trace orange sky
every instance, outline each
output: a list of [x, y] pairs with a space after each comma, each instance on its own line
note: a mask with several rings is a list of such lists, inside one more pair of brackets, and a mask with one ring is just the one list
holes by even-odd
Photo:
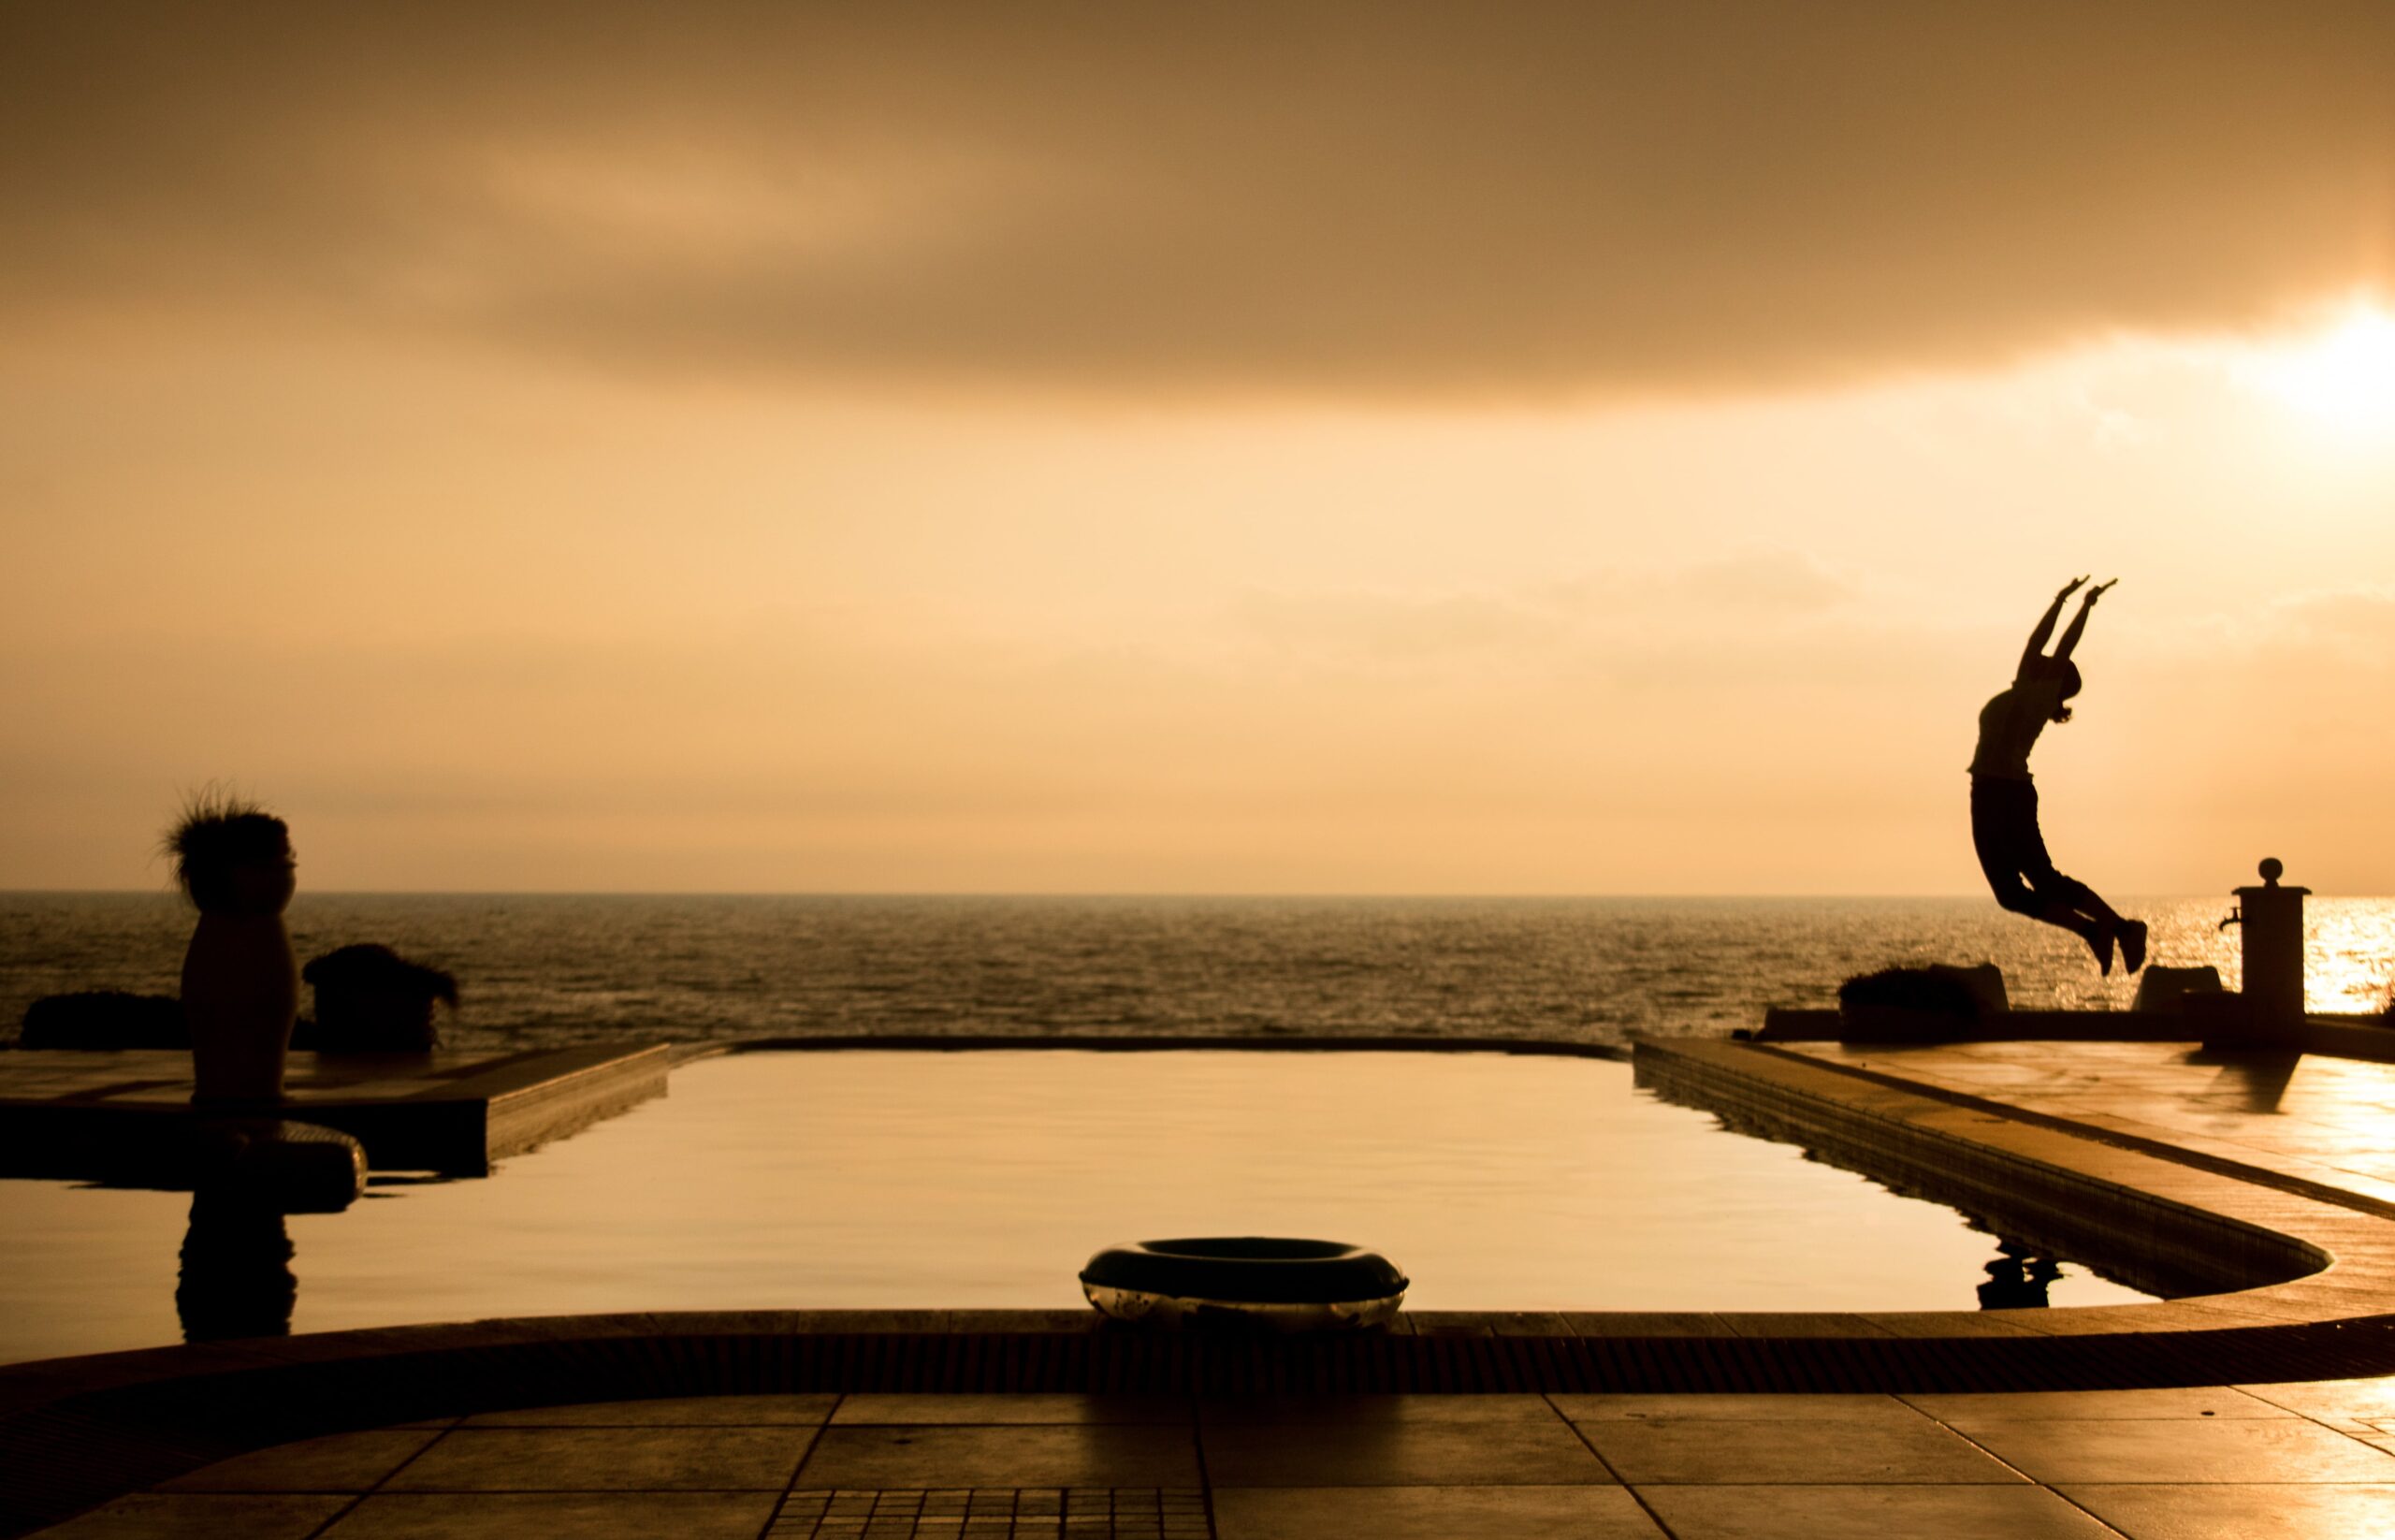
[[2395, 893], [2395, 10], [2361, 4], [2276, 7], [1224, 7], [1171, 15], [1088, 7], [240, 8], [91, 6], [0, 11], [0, 887], [156, 885], [150, 846], [182, 788], [228, 778], [293, 819], [307, 885], [325, 888], [1386, 892], [1968, 892], [1977, 886], [1962, 801], [1974, 716], [2064, 576], [2121, 575], [2081, 651], [2089, 689], [2037, 758], [2056, 854], [2110, 893], [2225, 890], [2268, 851], [2325, 892]]

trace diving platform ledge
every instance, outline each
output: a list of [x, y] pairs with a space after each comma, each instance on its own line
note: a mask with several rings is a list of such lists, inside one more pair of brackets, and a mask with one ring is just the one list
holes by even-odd
[[[426, 1170], [463, 1176], [486, 1174], [493, 1163], [568, 1135], [665, 1092], [672, 1051], [665, 1043], [588, 1045], [520, 1052], [443, 1051], [414, 1054], [290, 1054], [283, 1117], [342, 1132], [360, 1141], [372, 1170]], [[191, 1055], [182, 1051], [0, 1051], [0, 1177], [99, 1181], [116, 1184], [182, 1188], [176, 1168], [194, 1123]]]

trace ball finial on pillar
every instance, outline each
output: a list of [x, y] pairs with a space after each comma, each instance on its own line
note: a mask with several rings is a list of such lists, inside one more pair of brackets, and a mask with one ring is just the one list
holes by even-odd
[[2259, 864], [2257, 869], [2266, 885], [2275, 885], [2283, 874], [2284, 868], [2283, 864], [2276, 858], [2264, 858]]

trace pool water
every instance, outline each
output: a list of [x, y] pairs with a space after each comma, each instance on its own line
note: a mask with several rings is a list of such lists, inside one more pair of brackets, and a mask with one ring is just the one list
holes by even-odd
[[[1655, 1100], [1618, 1061], [1474, 1053], [1178, 1052], [1114, 1053], [1052, 1051], [744, 1053], [675, 1069], [667, 1096], [468, 1182], [382, 1176], [347, 1213], [289, 1217], [298, 1331], [511, 1315], [656, 1310], [1081, 1306], [1077, 1269], [1103, 1245], [1167, 1236], [1271, 1234], [1338, 1239], [1380, 1248], [1412, 1276], [1409, 1308], [1542, 1310], [1893, 1310], [1975, 1308], [1997, 1243], [1948, 1208], [1894, 1194], [1784, 1145], [1726, 1133], [1711, 1115]], [[181, 1341], [175, 1294], [188, 1196], [0, 1181], [0, 1362]], [[2146, 1297], [2067, 1264], [2045, 1296], [2054, 1305], [2124, 1302]]]

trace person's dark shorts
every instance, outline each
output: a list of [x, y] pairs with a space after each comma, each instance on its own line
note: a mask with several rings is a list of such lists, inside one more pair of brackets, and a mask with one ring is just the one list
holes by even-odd
[[2038, 798], [2034, 782], [1992, 777], [1973, 777], [1971, 782], [1971, 821], [1974, 848], [1986, 878], [1998, 899], [2009, 906], [2028, 899], [2035, 888], [2056, 875], [2038, 823]]

